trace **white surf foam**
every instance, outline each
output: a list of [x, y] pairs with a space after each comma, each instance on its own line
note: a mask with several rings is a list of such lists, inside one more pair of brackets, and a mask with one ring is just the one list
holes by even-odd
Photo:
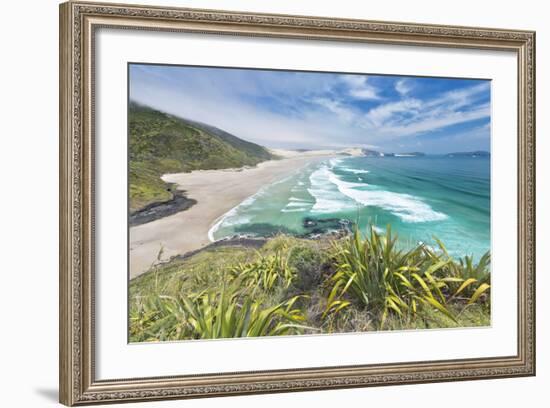
[[332, 173], [327, 164], [323, 164], [310, 175], [310, 183], [311, 187], [307, 190], [315, 200], [315, 203], [311, 209], [312, 212], [319, 213], [328, 213], [350, 208], [350, 202], [341, 192], [334, 188], [334, 184], [330, 180]]
[[339, 169], [349, 173], [358, 174], [365, 174], [369, 173], [369, 170], [361, 169], [356, 169], [345, 167], [339, 167]]
[[221, 227], [223, 223], [224, 226], [229, 226], [247, 223], [251, 221], [251, 217], [249, 216], [239, 215], [240, 210], [253, 204], [257, 198], [266, 193], [266, 190], [274, 186], [279, 185], [288, 181], [295, 177], [299, 170], [299, 169], [290, 175], [261, 188], [257, 193], [247, 198], [239, 204], [231, 209], [216, 220], [208, 232], [208, 237], [211, 242], [215, 242], [214, 235]]
[[435, 211], [427, 204], [417, 197], [411, 195], [381, 190], [367, 189], [357, 189], [365, 186], [365, 184], [347, 182], [340, 179], [330, 171], [329, 180], [336, 185], [339, 191], [346, 196], [365, 206], [376, 206], [389, 211], [403, 220], [403, 221], [412, 223], [442, 220], [448, 218], [445, 214]]
[[308, 210], [312, 207], [314, 203], [313, 203], [309, 200], [301, 198], [294, 197], [290, 197], [286, 206], [282, 209], [281, 208], [281, 212], [303, 212]]
[[290, 202], [285, 206], [289, 208], [296, 207], [306, 207], [311, 206], [311, 203], [305, 202]]
[[262, 189], [255, 194], [247, 198], [236, 206], [231, 209], [216, 220], [208, 232], [208, 237], [211, 242], [215, 242], [214, 234], [219, 230], [222, 225], [227, 226], [236, 225], [249, 222], [252, 218], [248, 216], [239, 216], [238, 214], [241, 209], [249, 206], [253, 204], [258, 197], [264, 193]]
[[298, 212], [304, 212], [308, 210], [307, 208], [303, 207], [294, 208], [290, 208], [284, 207], [286, 208], [281, 209], [281, 212], [285, 213]]

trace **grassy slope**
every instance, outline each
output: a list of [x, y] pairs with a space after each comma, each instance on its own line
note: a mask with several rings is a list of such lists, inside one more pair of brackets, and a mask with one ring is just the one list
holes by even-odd
[[266, 149], [258, 145], [242, 140], [219, 129], [206, 125], [188, 121], [132, 102], [129, 108], [129, 141], [130, 161], [129, 165], [130, 187], [130, 208], [132, 212], [151, 203], [165, 201], [172, 197], [167, 185], [160, 179], [161, 175], [168, 172], [183, 172], [201, 169], [218, 169], [253, 165], [273, 157]]
[[[288, 264], [298, 275], [290, 287], [285, 287], [280, 280], [271, 291], [255, 289], [254, 296], [263, 307], [272, 307], [296, 295], [305, 296], [294, 304], [305, 318], [303, 325], [310, 327], [297, 333], [329, 333], [378, 330], [379, 312], [371, 312], [355, 301], [338, 313], [323, 317], [331, 287], [331, 279], [337, 266], [333, 257], [334, 243], [329, 240], [307, 240], [282, 235], [271, 239], [259, 250], [242, 247], [219, 247], [204, 250], [184, 260], [176, 260], [158, 267], [130, 282], [130, 331], [131, 341], [141, 341], [179, 339], [175, 333], [178, 326], [185, 324], [183, 315], [163, 325], [161, 316], [166, 317], [166, 312], [160, 312], [158, 299], [167, 297], [175, 299], [199, 293], [205, 289], [218, 291], [227, 284], [229, 272], [248, 262], [254, 262], [260, 257], [269, 257], [282, 252]], [[486, 302], [476, 303], [465, 307], [465, 302], [455, 301], [448, 304], [449, 310], [458, 318], [456, 323], [434, 308], [426, 307], [414, 317], [401, 317], [394, 313], [389, 315], [384, 326], [387, 330], [485, 326], [490, 324], [490, 308]], [[152, 326], [152, 320], [157, 320], [160, 326]]]

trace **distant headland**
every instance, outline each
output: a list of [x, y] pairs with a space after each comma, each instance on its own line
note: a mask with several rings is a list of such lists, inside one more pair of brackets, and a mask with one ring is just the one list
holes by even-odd
[[491, 154], [487, 151], [473, 151], [469, 152], [455, 152], [446, 154], [446, 157], [489, 157], [490, 155]]
[[[426, 153], [422, 152], [405, 152], [401, 153], [387, 152], [383, 152], [375, 150], [369, 149], [361, 149], [361, 156], [368, 157], [423, 157], [427, 155]], [[490, 153], [487, 151], [477, 150], [479, 151], [459, 152], [452, 152], [444, 154], [443, 156], [451, 158], [454, 157], [489, 157]]]

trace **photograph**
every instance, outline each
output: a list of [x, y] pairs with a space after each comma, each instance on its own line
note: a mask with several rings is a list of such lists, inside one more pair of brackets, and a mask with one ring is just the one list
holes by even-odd
[[[489, 6], [449, 17], [448, 8], [415, 5], [405, 13], [384, 3], [323, 9], [314, 1], [309, 9], [295, 4], [255, 7], [193, 5], [106, 4], [75, 0], [59, 4], [59, 28], [47, 32], [59, 33], [58, 53], [40, 46], [48, 56], [59, 56], [58, 64], [43, 65], [59, 71], [59, 103], [40, 104], [44, 120], [16, 120], [34, 127], [41, 143], [45, 120], [58, 122], [59, 141], [56, 152], [38, 149], [41, 158], [58, 157], [58, 166], [44, 166], [39, 173], [11, 178], [23, 189], [47, 169], [58, 169], [58, 189], [36, 182], [33, 186], [59, 195], [57, 200], [41, 200], [58, 206], [58, 239], [45, 239], [34, 249], [57, 254], [57, 288], [42, 285], [34, 298], [42, 300], [44, 292], [57, 295], [58, 325], [39, 318], [59, 331], [56, 339], [58, 362], [60, 402], [68, 406], [204, 398], [256, 396], [270, 393], [276, 406], [280, 396], [319, 390], [341, 403], [344, 388], [381, 387], [367, 397], [387, 401], [387, 392], [411, 406], [410, 393], [401, 398], [394, 384], [417, 390], [429, 383], [445, 399], [446, 389], [473, 380], [504, 379], [518, 385], [521, 377], [537, 377], [536, 282], [536, 202], [536, 125], [536, 45], [543, 22], [523, 18], [521, 9], [502, 17]], [[23, 218], [10, 215], [15, 223], [37, 216], [43, 223], [57, 220], [36, 209], [36, 200], [10, 200], [29, 209]], [[24, 149], [10, 149], [14, 169], [29, 170], [19, 163], [30, 142], [23, 134]], [[23, 252], [29, 249], [25, 239], [11, 239]], [[45, 254], [34, 255], [42, 277]], [[531, 386], [511, 397], [534, 395]], [[20, 105], [28, 119], [27, 94]], [[483, 404], [493, 400], [497, 392], [488, 392]], [[13, 258], [20, 264], [29, 254]], [[58, 107], [58, 116], [46, 110]]]
[[128, 337], [130, 343], [269, 336], [318, 335], [395, 330], [420, 330], [491, 326], [491, 80], [485, 79], [385, 75], [381, 73], [326, 72], [176, 65], [129, 62], [128, 67], [127, 143], [128, 147]]

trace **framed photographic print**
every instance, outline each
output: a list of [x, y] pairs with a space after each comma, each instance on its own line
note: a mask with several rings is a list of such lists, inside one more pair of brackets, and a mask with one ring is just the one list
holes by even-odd
[[136, 401], [535, 375], [535, 43], [535, 32], [142, 6], [68, 2], [60, 6], [60, 400], [67, 405]]

